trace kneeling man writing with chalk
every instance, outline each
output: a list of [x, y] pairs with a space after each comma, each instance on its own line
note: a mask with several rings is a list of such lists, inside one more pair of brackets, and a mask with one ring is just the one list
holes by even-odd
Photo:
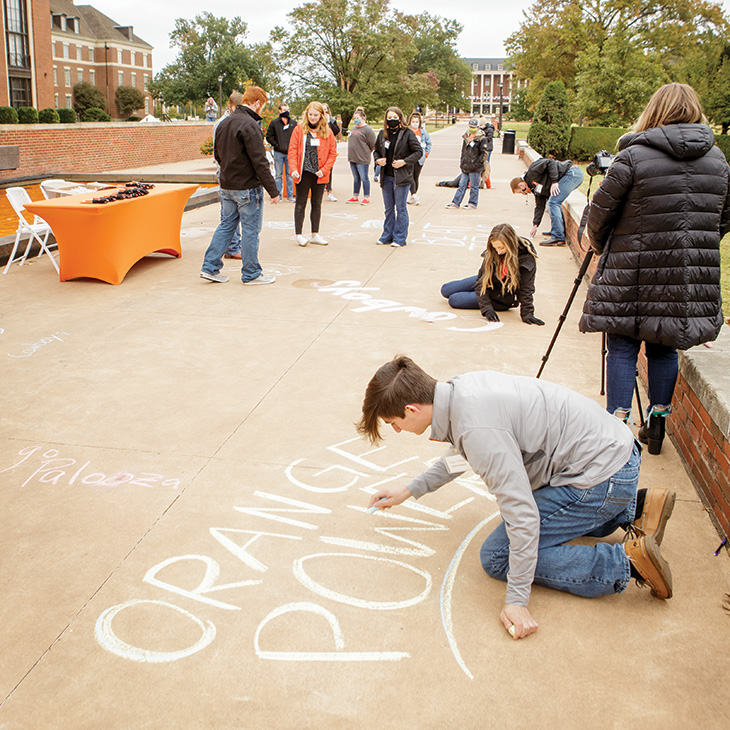
[[[357, 431], [375, 443], [381, 441], [380, 420], [394, 429], [421, 435], [430, 427], [430, 440], [451, 443], [451, 452], [406, 485], [385, 487], [371, 496], [370, 507], [389, 508], [436, 490], [470, 468], [481, 477], [496, 500], [503, 522], [486, 538], [481, 550], [482, 567], [489, 575], [507, 582], [506, 600], [499, 618], [516, 640], [536, 632], [538, 625], [528, 608], [532, 583], [588, 597], [624, 592], [632, 578], [649, 587], [653, 596], [664, 599], [672, 597], [671, 571], [658, 550], [675, 500], [675, 493], [665, 489], [637, 490], [641, 448], [629, 428], [590, 399], [561, 386], [533, 378], [486, 371], [459, 375], [447, 382], [437, 382], [408, 357], [400, 356], [379, 368], [367, 387]], [[584, 536], [605, 537], [620, 527], [628, 532], [624, 543], [597, 542], [593, 545], [567, 545], [568, 541]]]

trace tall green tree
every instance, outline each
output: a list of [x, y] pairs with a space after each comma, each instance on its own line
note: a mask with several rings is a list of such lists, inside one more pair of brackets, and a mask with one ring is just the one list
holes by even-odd
[[528, 142], [539, 154], [565, 160], [570, 140], [571, 121], [570, 103], [568, 93], [562, 81], [548, 83], [538, 104], [536, 112], [528, 134]]
[[103, 92], [96, 86], [87, 82], [79, 82], [73, 88], [73, 109], [82, 119], [86, 110], [90, 108], [97, 108], [106, 109], [106, 101]]
[[118, 110], [123, 115], [128, 115], [132, 112], [143, 108], [145, 101], [144, 94], [134, 87], [126, 86], [119, 86], [116, 90], [115, 95], [115, 99]]
[[254, 58], [254, 50], [245, 43], [247, 24], [238, 17], [231, 18], [217, 17], [206, 10], [191, 20], [179, 18], [175, 22], [175, 28], [170, 34], [170, 45], [179, 49], [175, 61], [162, 69], [148, 85], [151, 92], [162, 97], [167, 104], [182, 104], [189, 101], [200, 102], [209, 95], [218, 98], [220, 88], [218, 78], [222, 76], [222, 91], [224, 99], [235, 89], [241, 89], [250, 82], [260, 84], [264, 81], [261, 70]]

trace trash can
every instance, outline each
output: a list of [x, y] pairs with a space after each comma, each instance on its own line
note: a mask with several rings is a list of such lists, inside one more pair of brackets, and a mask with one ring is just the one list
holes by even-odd
[[515, 130], [507, 130], [502, 132], [503, 141], [502, 144], [502, 154], [515, 154], [515, 144], [516, 134]]

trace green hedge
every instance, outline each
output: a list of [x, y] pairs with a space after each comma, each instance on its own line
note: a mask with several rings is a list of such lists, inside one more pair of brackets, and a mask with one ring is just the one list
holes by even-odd
[[38, 116], [39, 123], [45, 124], [54, 123], [60, 123], [60, 118], [58, 112], [53, 108], [45, 108], [39, 111]]
[[730, 162], [730, 135], [716, 135], [715, 139], [718, 147], [722, 150], [725, 155], [726, 159]]
[[90, 107], [84, 112], [83, 117], [83, 121], [88, 122], [100, 121], [107, 122], [111, 120], [110, 115], [100, 108], [96, 107]]
[[619, 128], [597, 127], [574, 127], [571, 132], [568, 155], [572, 160], [587, 161], [592, 160], [595, 154], [600, 151], [605, 150], [612, 154], [617, 153], [617, 141], [628, 130]]
[[31, 107], [18, 107], [18, 116], [20, 124], [37, 124], [39, 120], [38, 112], [35, 108]]
[[0, 124], [17, 124], [19, 120], [17, 111], [14, 108], [5, 106], [0, 106]]
[[73, 109], [63, 108], [59, 108], [57, 111], [61, 123], [67, 124], [70, 123], [76, 123], [77, 119], [76, 113]]

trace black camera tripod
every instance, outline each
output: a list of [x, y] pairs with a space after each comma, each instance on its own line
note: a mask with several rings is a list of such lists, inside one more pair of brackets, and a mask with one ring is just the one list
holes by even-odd
[[[540, 367], [535, 378], [540, 378], [562, 327], [566, 319], [582, 281], [587, 272], [594, 254], [593, 248], [589, 247], [574, 282], [573, 288], [564, 309], [559, 318], [558, 324], [542, 360]], [[601, 387], [600, 394], [605, 395], [606, 356], [607, 352], [606, 341], [606, 333], [602, 332], [601, 363]], [[582, 215], [577, 235], [577, 241], [580, 242], [586, 225], [591, 203], [590, 196], [590, 189], [593, 178], [593, 172], [587, 195], [587, 202]], [[640, 424], [643, 427], [645, 422], [638, 383], [638, 372], [636, 373], [635, 392], [639, 412]]]

